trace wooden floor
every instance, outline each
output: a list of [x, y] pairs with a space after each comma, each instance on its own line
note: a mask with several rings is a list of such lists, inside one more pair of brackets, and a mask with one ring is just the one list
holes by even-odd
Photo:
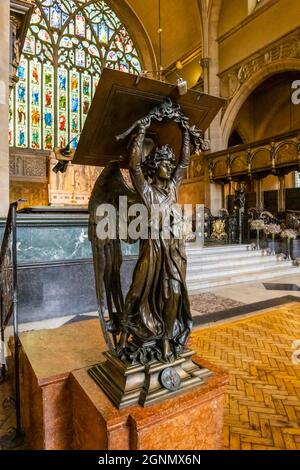
[[[300, 305], [295, 303], [261, 314], [251, 316], [246, 319], [231, 321], [221, 325], [208, 327], [194, 331], [192, 338], [193, 349], [208, 360], [228, 371], [230, 376], [230, 383], [227, 389], [225, 404], [224, 431], [224, 448], [229, 449], [257, 450], [262, 449], [300, 449], [300, 365], [292, 365], [292, 343], [296, 340], [300, 340]], [[2, 406], [2, 400], [11, 394], [7, 384], [0, 385], [0, 439], [14, 423], [14, 412], [11, 408], [4, 410]]]
[[293, 349], [292, 345], [295, 340], [300, 340], [300, 304], [291, 304], [284, 307], [244, 319], [202, 329], [194, 332], [192, 340], [193, 349], [208, 360], [228, 371], [230, 375], [230, 383], [228, 387], [225, 401], [224, 434], [224, 448], [234, 450], [284, 449], [291, 450], [300, 450], [300, 365], [293, 365], [292, 358]]
[[[8, 436], [13, 430], [15, 426], [15, 411], [14, 407], [13, 402], [8, 399], [13, 395], [12, 392], [9, 381], [0, 384], [0, 450], [6, 449], [6, 447], [3, 447], [1, 440], [4, 436]], [[18, 446], [18, 450], [25, 449], [25, 446]]]

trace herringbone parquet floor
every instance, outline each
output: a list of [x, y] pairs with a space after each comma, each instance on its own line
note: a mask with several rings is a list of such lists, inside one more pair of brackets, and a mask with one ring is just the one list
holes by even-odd
[[292, 361], [293, 347], [293, 342], [300, 339], [300, 304], [290, 304], [290, 305], [240, 320], [195, 331], [192, 338], [192, 347], [201, 356], [229, 372], [230, 380], [225, 399], [224, 432], [224, 448], [234, 450], [252, 450], [273, 449], [300, 450], [300, 365], [294, 365]]

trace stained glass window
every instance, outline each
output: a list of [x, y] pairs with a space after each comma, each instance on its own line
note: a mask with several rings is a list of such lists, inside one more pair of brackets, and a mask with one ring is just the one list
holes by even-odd
[[35, 0], [35, 6], [28, 30], [18, 71], [18, 83], [10, 98], [10, 113], [9, 144], [13, 146], [36, 149], [51, 149], [55, 146], [63, 147], [72, 140], [71, 146], [76, 147], [79, 135], [84, 123], [103, 68], [107, 67], [131, 73], [140, 73], [141, 65], [137, 51], [127, 30], [107, 3], [101, 0]]

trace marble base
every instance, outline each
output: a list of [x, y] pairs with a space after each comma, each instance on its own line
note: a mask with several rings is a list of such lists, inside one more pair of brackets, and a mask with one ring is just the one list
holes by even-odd
[[[227, 375], [217, 370], [200, 386], [178, 396], [148, 407], [134, 406], [120, 410], [116, 408], [107, 396], [87, 374], [85, 369], [71, 373], [71, 387], [73, 399], [73, 407], [72, 411], [73, 419], [74, 448], [81, 450], [93, 450], [97, 449], [114, 450], [221, 450], [223, 446], [223, 419], [224, 387], [227, 382]], [[200, 358], [194, 356], [193, 360], [200, 365], [204, 365], [204, 361]], [[206, 367], [212, 368], [212, 366], [205, 363]]]
[[70, 377], [71, 371], [91, 366], [104, 360], [102, 353], [107, 349], [102, 337], [98, 319], [94, 319], [66, 325], [56, 329], [31, 331], [20, 334], [21, 348], [20, 352], [22, 372], [21, 397], [22, 423], [25, 431], [27, 447], [33, 450], [60, 450], [73, 448], [72, 412], [70, 384]]
[[[106, 362], [94, 366], [88, 370], [89, 374], [104, 391], [119, 409], [138, 404], [145, 406], [152, 404], [157, 403], [183, 393], [204, 383], [204, 379], [208, 377], [212, 373], [207, 369], [199, 366], [192, 361], [193, 351], [186, 349], [180, 355], [172, 364], [154, 361], [150, 364], [145, 365], [139, 364], [133, 365], [125, 363], [114, 354], [110, 352], [105, 352]], [[168, 378], [166, 385], [161, 378], [165, 372]], [[179, 382], [177, 384], [171, 381], [170, 374]]]
[[[18, 313], [20, 323], [24, 323], [57, 318], [68, 315], [74, 315], [84, 313], [93, 312], [97, 310], [97, 306], [95, 290], [94, 271], [92, 260], [81, 259], [83, 260], [59, 261], [56, 263], [49, 263], [26, 265], [20, 266], [18, 270], [18, 282], [19, 294]], [[124, 256], [123, 264], [121, 270], [121, 278], [124, 296], [125, 297], [130, 285], [132, 275], [136, 262], [136, 258], [131, 256]]]
[[193, 357], [194, 362], [213, 371], [212, 375], [206, 378], [202, 385], [173, 398], [144, 408], [138, 404], [119, 411], [89, 375], [88, 371], [91, 366], [103, 361], [103, 353], [106, 349], [97, 319], [67, 325], [53, 330], [44, 330], [22, 333], [20, 337], [21, 345], [22, 381], [21, 399], [23, 424], [29, 449], [61, 450], [66, 449], [92, 450], [119, 449], [142, 449], [146, 450], [173, 449], [222, 449], [223, 407], [224, 387], [227, 382], [227, 375], [200, 358]]

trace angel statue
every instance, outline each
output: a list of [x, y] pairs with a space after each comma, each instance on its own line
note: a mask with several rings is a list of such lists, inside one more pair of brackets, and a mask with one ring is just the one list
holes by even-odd
[[[122, 138], [137, 130], [131, 141], [129, 156], [129, 171], [133, 189], [126, 185], [118, 161], [111, 162], [103, 171], [96, 182], [91, 197], [89, 207], [90, 216], [89, 235], [93, 250], [97, 294], [101, 324], [111, 354], [128, 366], [153, 364], [155, 362], [172, 365], [187, 350], [186, 346], [192, 327], [192, 320], [186, 283], [186, 266], [185, 243], [183, 237], [178, 236], [177, 225], [184, 222], [177, 204], [177, 190], [184, 177], [189, 164], [191, 145], [199, 150], [207, 145], [201, 133], [189, 125], [189, 121], [181, 112], [179, 107], [168, 100], [138, 121], [125, 133], [118, 138]], [[127, 196], [129, 208], [134, 203], [142, 204], [147, 210], [148, 218], [147, 222], [148, 236], [140, 238], [139, 253], [130, 288], [124, 300], [122, 291], [120, 272], [122, 261], [119, 225], [115, 239], [97, 237], [97, 225], [99, 218], [97, 211], [99, 205], [111, 203], [115, 208], [118, 220], [125, 217], [119, 206], [119, 196]], [[159, 122], [167, 120], [177, 122], [181, 130], [182, 138], [181, 154], [177, 160], [170, 145], [155, 147], [153, 141], [149, 151], [149, 140], [147, 133], [153, 119]], [[151, 237], [152, 216], [152, 206], [159, 207], [159, 216], [157, 220], [157, 236]], [[106, 378], [108, 372], [99, 369], [90, 375], [101, 375], [101, 383], [106, 380], [106, 390], [111, 387]], [[169, 213], [169, 236], [165, 236], [163, 220], [165, 213]], [[125, 242], [133, 242], [129, 235]], [[106, 306], [109, 314], [107, 318]]]
[[[183, 239], [175, 238], [171, 228], [169, 238], [164, 238], [162, 227], [160, 227], [158, 237], [153, 240], [150, 236], [145, 240], [141, 240], [140, 255], [133, 276], [133, 281], [126, 298], [121, 323], [121, 336], [118, 346], [118, 352], [127, 356], [126, 351], [130, 352], [129, 356], [136, 358], [137, 351], [144, 359], [145, 352], [151, 360], [154, 351], [157, 358], [165, 362], [172, 362], [186, 344], [192, 325], [192, 320], [185, 280], [186, 274], [186, 259]], [[183, 146], [178, 165], [172, 149], [168, 145], [155, 149], [142, 164], [143, 146], [147, 127], [150, 127], [151, 120], [147, 118], [140, 121], [138, 132], [133, 144], [130, 155], [129, 170], [133, 185], [143, 203], [151, 214], [151, 205], [160, 205], [160, 216], [177, 202], [177, 189], [184, 176], [189, 163], [190, 151], [190, 139], [188, 129], [184, 130]], [[176, 214], [171, 214], [172, 219], [176, 224]], [[133, 339], [128, 342], [129, 336]]]

